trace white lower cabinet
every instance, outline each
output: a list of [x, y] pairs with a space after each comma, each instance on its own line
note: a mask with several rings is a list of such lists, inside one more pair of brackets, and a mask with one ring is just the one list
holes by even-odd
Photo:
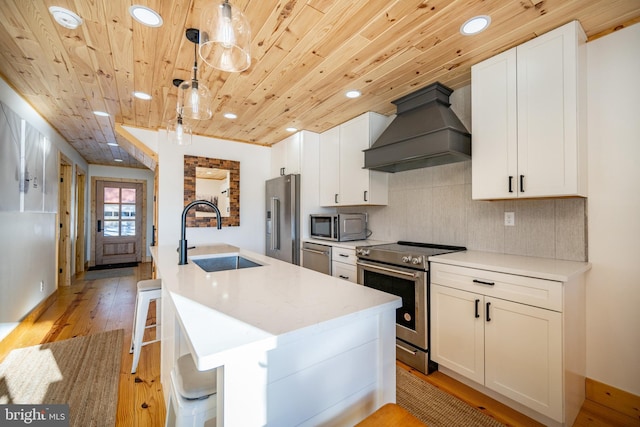
[[[580, 352], [580, 349], [568, 349], [563, 304], [565, 283], [458, 266], [431, 263], [431, 358], [439, 365], [546, 417], [539, 419], [547, 425], [551, 419], [560, 426], [574, 421], [567, 419], [565, 388], [570, 388], [564, 381], [571, 370], [579, 367], [566, 366], [565, 349], [568, 357], [578, 360], [571, 352]], [[575, 417], [571, 408], [569, 417]]]
[[356, 283], [357, 281], [357, 273], [355, 249], [349, 248], [343, 248], [334, 246], [332, 250], [332, 276], [336, 277]]
[[485, 386], [552, 418], [558, 420], [562, 419], [563, 404], [562, 399], [562, 322], [561, 313], [494, 298], [484, 297], [485, 319]]
[[431, 289], [431, 356], [432, 360], [484, 385], [484, 321], [480, 314], [474, 315], [475, 307], [481, 310], [483, 296], [468, 292], [432, 284]]

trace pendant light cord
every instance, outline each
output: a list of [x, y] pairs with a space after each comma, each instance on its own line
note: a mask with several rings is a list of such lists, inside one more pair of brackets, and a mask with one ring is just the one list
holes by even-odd
[[194, 62], [193, 73], [192, 88], [197, 90], [198, 88], [198, 84], [197, 73], [198, 69], [197, 54], [197, 43], [194, 43]]

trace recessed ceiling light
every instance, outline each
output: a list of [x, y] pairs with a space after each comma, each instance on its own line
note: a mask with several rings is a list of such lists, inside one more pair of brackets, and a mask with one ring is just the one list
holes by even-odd
[[115, 162], [123, 162], [123, 160], [121, 159], [114, 159]]
[[110, 115], [106, 112], [102, 111], [93, 111], [93, 114], [97, 116], [103, 117], [107, 117]]
[[133, 96], [139, 99], [144, 100], [148, 100], [152, 99], [152, 96], [144, 92], [136, 91], [134, 93], [133, 91]]
[[360, 96], [361, 96], [361, 92], [357, 90], [350, 90], [345, 93], [345, 95], [349, 98], [356, 98]]
[[223, 116], [228, 119], [236, 119], [237, 117], [237, 115], [233, 113], [229, 112], [228, 113], [224, 113], [224, 115]]
[[163, 22], [162, 18], [157, 12], [150, 8], [146, 6], [140, 5], [132, 5], [129, 9], [129, 13], [135, 20], [144, 25], [151, 27], [158, 27], [162, 26]]
[[286, 131], [291, 132], [296, 132], [298, 129], [294, 127], [288, 127], [287, 126]]
[[472, 35], [477, 34], [485, 30], [489, 26], [491, 22], [491, 18], [486, 15], [480, 15], [472, 18], [466, 21], [460, 28], [461, 34], [466, 35]]
[[114, 142], [108, 142], [107, 145], [112, 146], [118, 146], [118, 144]]
[[62, 26], [69, 29], [75, 29], [84, 22], [78, 15], [71, 11], [67, 9], [61, 7], [55, 6], [50, 6], [49, 10], [53, 17], [56, 22]]

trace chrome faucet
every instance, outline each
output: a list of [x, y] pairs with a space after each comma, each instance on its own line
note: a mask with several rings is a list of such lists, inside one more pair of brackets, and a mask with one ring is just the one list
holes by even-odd
[[197, 205], [202, 204], [206, 205], [210, 207], [215, 211], [216, 215], [217, 229], [221, 229], [222, 226], [221, 221], [221, 215], [219, 210], [217, 206], [210, 202], [205, 200], [195, 200], [187, 205], [184, 209], [182, 213], [181, 230], [181, 238], [179, 242], [179, 265], [183, 265], [187, 264], [187, 251], [186, 228], [186, 224], [187, 212], [193, 207]]

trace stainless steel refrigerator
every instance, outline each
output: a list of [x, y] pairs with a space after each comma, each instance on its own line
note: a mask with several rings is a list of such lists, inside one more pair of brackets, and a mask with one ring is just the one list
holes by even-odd
[[300, 174], [290, 174], [266, 181], [266, 255], [275, 258], [298, 265], [300, 264], [300, 180]]

